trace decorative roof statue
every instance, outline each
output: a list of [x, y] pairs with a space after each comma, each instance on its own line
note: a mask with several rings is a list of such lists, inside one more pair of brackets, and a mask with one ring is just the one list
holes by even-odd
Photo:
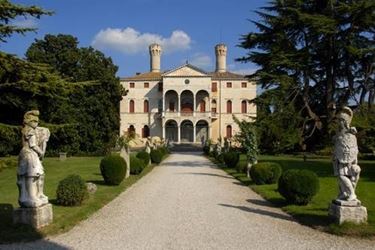
[[337, 198], [338, 201], [357, 201], [357, 197], [355, 191], [358, 182], [361, 169], [360, 168], [357, 161], [358, 149], [356, 135], [357, 132], [355, 128], [350, 126], [352, 120], [353, 114], [352, 110], [348, 107], [344, 107], [336, 116], [338, 125], [338, 129], [336, 134], [333, 138], [334, 142], [333, 161], [334, 175], [338, 177], [339, 189], [339, 194]]
[[43, 191], [44, 183], [44, 169], [42, 165], [42, 160], [45, 154], [48, 140], [49, 140], [50, 132], [48, 128], [38, 127], [39, 119], [39, 110], [33, 110], [25, 113], [24, 117], [22, 133], [22, 144], [23, 146], [20, 152], [19, 157], [17, 176], [17, 184], [19, 191], [19, 205], [22, 207], [37, 207], [48, 204], [48, 197], [44, 195]]

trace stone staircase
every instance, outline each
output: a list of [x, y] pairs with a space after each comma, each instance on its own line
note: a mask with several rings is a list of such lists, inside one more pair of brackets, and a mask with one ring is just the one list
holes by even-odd
[[178, 143], [180, 144], [174, 143], [172, 147], [169, 149], [173, 152], [202, 152], [202, 145], [199, 143]]

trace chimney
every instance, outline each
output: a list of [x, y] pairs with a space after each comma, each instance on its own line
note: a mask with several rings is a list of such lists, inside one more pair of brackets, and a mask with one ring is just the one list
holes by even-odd
[[150, 72], [160, 72], [160, 58], [162, 50], [160, 45], [154, 43], [149, 46], [150, 60]]
[[216, 64], [216, 70], [214, 71], [221, 73], [226, 72], [226, 58], [227, 48], [225, 44], [219, 44], [215, 46]]

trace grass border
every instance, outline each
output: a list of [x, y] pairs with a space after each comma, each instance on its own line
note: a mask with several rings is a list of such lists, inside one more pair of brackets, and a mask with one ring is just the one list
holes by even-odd
[[[229, 168], [223, 163], [210, 156], [204, 155], [205, 157], [213, 163], [219, 168], [236, 179], [266, 200], [274, 207], [277, 207], [291, 216], [300, 224], [314, 229], [323, 232], [335, 235], [342, 236], [347, 236], [355, 238], [364, 238], [374, 240], [375, 238], [374, 230], [367, 223], [357, 224], [346, 222], [340, 225], [336, 224], [333, 220], [327, 220], [325, 225], [317, 225], [320, 223], [314, 223], [315, 219], [311, 216], [310, 219], [308, 215], [304, 215], [295, 214], [290, 211], [285, 207], [289, 205], [284, 199], [278, 199], [267, 197], [266, 193], [255, 187], [258, 187], [251, 179], [247, 177], [245, 173], [241, 173], [235, 168]], [[327, 215], [328, 213], [328, 207], [327, 209]]]

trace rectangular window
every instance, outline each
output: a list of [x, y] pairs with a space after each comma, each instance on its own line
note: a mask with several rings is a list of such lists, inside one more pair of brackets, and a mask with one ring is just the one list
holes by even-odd
[[232, 88], [232, 82], [227, 82], [226, 84], [227, 88]]
[[242, 82], [241, 85], [242, 88], [247, 88], [247, 82]]
[[130, 82], [129, 84], [129, 88], [134, 88], [135, 86], [134, 82]]
[[144, 88], [149, 88], [149, 83], [147, 82], [144, 83]]
[[212, 86], [211, 91], [213, 92], [217, 92], [217, 82], [212, 82]]

